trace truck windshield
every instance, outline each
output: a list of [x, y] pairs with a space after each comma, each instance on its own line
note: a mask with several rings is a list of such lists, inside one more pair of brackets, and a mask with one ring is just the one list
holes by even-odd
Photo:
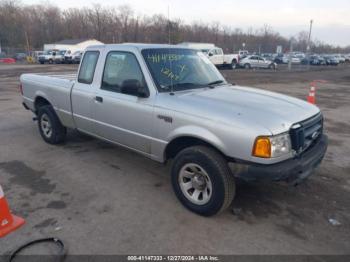
[[225, 80], [216, 68], [206, 56], [201, 51], [188, 49], [166, 48], [160, 48], [158, 49], [146, 49], [142, 50], [142, 54], [145, 60], [156, 83], [159, 92], [165, 92], [180, 91], [211, 86], [226, 83]]

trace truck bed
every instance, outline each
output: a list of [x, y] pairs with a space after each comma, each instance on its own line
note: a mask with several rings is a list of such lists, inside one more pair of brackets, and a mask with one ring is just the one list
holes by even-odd
[[25, 104], [33, 111], [35, 111], [35, 101], [36, 97], [42, 97], [46, 99], [55, 109], [59, 116], [62, 114], [67, 115], [71, 114], [71, 109], [70, 96], [71, 90], [75, 82], [76, 77], [76, 73], [69, 72], [65, 73], [61, 73], [57, 74], [53, 73], [47, 74], [22, 74], [20, 80], [22, 84], [23, 96]]
[[51, 73], [44, 73], [34, 74], [36, 75], [45, 76], [55, 78], [63, 79], [72, 81], [72, 80], [74, 81], [75, 80], [77, 75], [76, 73], [68, 72], [62, 72], [64, 73], [60, 72], [56, 74], [56, 73], [49, 72]]

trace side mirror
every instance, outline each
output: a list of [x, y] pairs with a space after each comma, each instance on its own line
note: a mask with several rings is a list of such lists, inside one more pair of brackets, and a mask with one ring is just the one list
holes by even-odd
[[145, 84], [140, 84], [142, 83], [138, 80], [134, 79], [129, 79], [122, 82], [121, 93], [135, 96], [143, 98], [145, 98], [149, 97], [149, 91]]
[[211, 52], [208, 53], [209, 56], [213, 56], [213, 53]]

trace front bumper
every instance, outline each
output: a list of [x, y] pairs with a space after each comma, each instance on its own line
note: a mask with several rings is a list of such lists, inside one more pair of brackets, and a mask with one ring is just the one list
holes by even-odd
[[326, 135], [322, 135], [312, 147], [300, 155], [292, 159], [289, 159], [279, 163], [266, 165], [253, 163], [229, 163], [230, 168], [235, 176], [246, 181], [264, 180], [275, 181], [286, 181], [294, 184], [298, 184], [312, 174], [314, 170], [321, 162], [327, 149], [328, 143], [328, 138]]

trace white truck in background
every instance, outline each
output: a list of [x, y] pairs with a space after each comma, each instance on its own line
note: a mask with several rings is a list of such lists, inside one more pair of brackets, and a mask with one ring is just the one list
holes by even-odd
[[44, 51], [44, 53], [38, 56], [38, 60], [40, 64], [44, 64], [47, 63], [51, 64], [56, 63], [56, 64], [65, 62], [64, 61], [64, 56], [67, 50], [47, 50], [49, 51]]
[[209, 43], [200, 43], [184, 42], [177, 45], [179, 45], [194, 49], [196, 49], [200, 50], [207, 55], [209, 59], [215, 66], [220, 67], [228, 67], [232, 69], [236, 68], [239, 62], [239, 54], [224, 54], [223, 49], [219, 47], [215, 46], [215, 44]]

